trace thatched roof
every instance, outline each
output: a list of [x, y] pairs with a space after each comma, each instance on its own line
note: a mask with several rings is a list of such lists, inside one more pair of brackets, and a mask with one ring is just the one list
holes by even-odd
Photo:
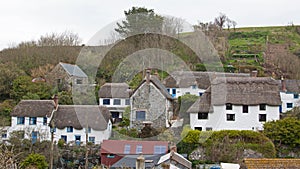
[[106, 107], [94, 105], [59, 105], [57, 111], [56, 111], [52, 120], [54, 120], [55, 127], [62, 129], [66, 127], [71, 126], [76, 129], [81, 129], [86, 127], [87, 126], [92, 128], [95, 130], [105, 130], [107, 127], [108, 122], [110, 118], [110, 113]]
[[55, 106], [54, 101], [52, 100], [21, 100], [18, 104], [18, 105], [14, 107], [13, 111], [11, 112], [11, 116], [22, 117], [50, 117], [53, 110], [54, 110]]
[[99, 97], [102, 98], [129, 98], [130, 96], [130, 90], [128, 84], [124, 83], [105, 83], [100, 89], [98, 93]]
[[164, 78], [163, 84], [168, 88], [185, 88], [189, 87], [193, 85], [197, 85], [199, 89], [207, 89], [210, 85], [211, 81], [217, 77], [249, 77], [250, 75], [251, 74], [239, 73], [234, 73], [214, 72], [207, 72], [189, 71], [175, 71], [170, 74], [165, 80]]
[[[171, 100], [173, 99], [172, 97], [169, 93], [166, 88], [160, 81], [157, 77], [156, 75], [150, 75], [150, 83], [153, 83], [157, 88], [167, 99]], [[141, 86], [145, 83], [146, 83], [146, 78], [144, 78], [142, 82], [139, 85], [133, 92], [132, 94], [134, 94], [139, 88]]]
[[230, 77], [226, 78], [220, 77], [212, 81], [211, 87], [207, 90], [201, 98], [192, 105], [188, 111], [189, 113], [194, 112], [211, 112], [211, 105], [224, 105], [227, 103], [238, 105], [254, 105], [265, 104], [274, 106], [281, 105], [281, 101], [279, 92], [278, 88], [278, 84], [273, 78], [253, 77], [244, 78], [238, 77]]

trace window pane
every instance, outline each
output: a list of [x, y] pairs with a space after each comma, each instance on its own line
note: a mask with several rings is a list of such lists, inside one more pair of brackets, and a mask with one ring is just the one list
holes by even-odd
[[145, 111], [136, 111], [136, 120], [141, 120], [139, 121], [145, 120]]
[[136, 150], [136, 154], [138, 154], [142, 153], [142, 145], [137, 145]]
[[266, 104], [260, 104], [260, 110], [266, 110]]
[[226, 105], [226, 110], [232, 110], [232, 104], [228, 103]]
[[36, 117], [30, 117], [29, 120], [29, 124], [32, 125], [36, 125]]
[[44, 117], [43, 120], [43, 125], [47, 125], [47, 117]]
[[95, 137], [89, 137], [89, 142], [95, 143]]
[[124, 150], [124, 154], [129, 154], [130, 152], [130, 145], [125, 145]]
[[17, 117], [17, 124], [24, 124], [25, 122], [25, 117]]
[[202, 131], [202, 127], [195, 127], [195, 131], [196, 130]]
[[73, 132], [73, 127], [69, 126], [68, 128], [67, 126], [67, 132]]
[[164, 154], [166, 151], [166, 146], [154, 146], [154, 154]]
[[121, 103], [120, 99], [114, 99], [114, 103], [112, 104], [116, 105], [120, 105]]
[[125, 101], [125, 105], [130, 105], [130, 99], [126, 99]]
[[227, 114], [227, 121], [235, 121], [235, 114]]
[[293, 108], [293, 103], [287, 103], [287, 108]]
[[266, 120], [266, 114], [259, 114], [259, 122], [265, 122]]
[[248, 105], [243, 105], [243, 113], [248, 113]]
[[208, 113], [198, 113], [198, 119], [208, 119]]
[[110, 105], [110, 99], [103, 99], [103, 105]]

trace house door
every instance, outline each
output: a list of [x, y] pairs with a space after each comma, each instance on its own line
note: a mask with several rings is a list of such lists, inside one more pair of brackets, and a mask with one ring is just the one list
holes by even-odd
[[75, 143], [78, 145], [80, 145], [81, 140], [81, 136], [79, 135], [75, 135]]
[[175, 98], [176, 96], [176, 89], [174, 87], [172, 90], [172, 97]]
[[67, 142], [67, 136], [65, 135], [61, 135], [61, 139], [65, 141], [66, 144]]
[[31, 138], [32, 136], [32, 144], [36, 143], [38, 135], [38, 132], [37, 131], [33, 131], [32, 134]]

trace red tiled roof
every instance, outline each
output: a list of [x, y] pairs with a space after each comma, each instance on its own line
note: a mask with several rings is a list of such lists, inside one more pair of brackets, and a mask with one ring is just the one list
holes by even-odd
[[[167, 153], [168, 149], [168, 142], [164, 141], [145, 141], [127, 140], [104, 140], [101, 146], [101, 154], [116, 154], [120, 155], [135, 154], [140, 154], [136, 152], [137, 146], [142, 146], [142, 154], [146, 155], [149, 154], [154, 154], [154, 146], [165, 146], [166, 148], [166, 152], [163, 153]], [[127, 153], [124, 152], [125, 148], [125, 145], [129, 146], [126, 148], [130, 147], [130, 151]]]

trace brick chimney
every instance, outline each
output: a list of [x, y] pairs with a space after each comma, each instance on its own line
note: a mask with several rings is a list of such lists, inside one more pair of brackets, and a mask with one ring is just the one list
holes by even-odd
[[145, 169], [145, 159], [142, 154], [138, 157], [137, 156], [136, 165], [136, 169]]
[[281, 81], [282, 91], [286, 92], [287, 91], [286, 86], [286, 82], [283, 76], [281, 76]]
[[177, 152], [177, 146], [175, 145], [171, 146], [170, 147], [170, 152]]
[[147, 69], [146, 70], [146, 81], [148, 85], [150, 82], [151, 69], [149, 68]]
[[58, 95], [54, 95], [53, 99], [54, 103], [54, 106], [56, 107], [54, 107], [57, 111], [58, 105]]

